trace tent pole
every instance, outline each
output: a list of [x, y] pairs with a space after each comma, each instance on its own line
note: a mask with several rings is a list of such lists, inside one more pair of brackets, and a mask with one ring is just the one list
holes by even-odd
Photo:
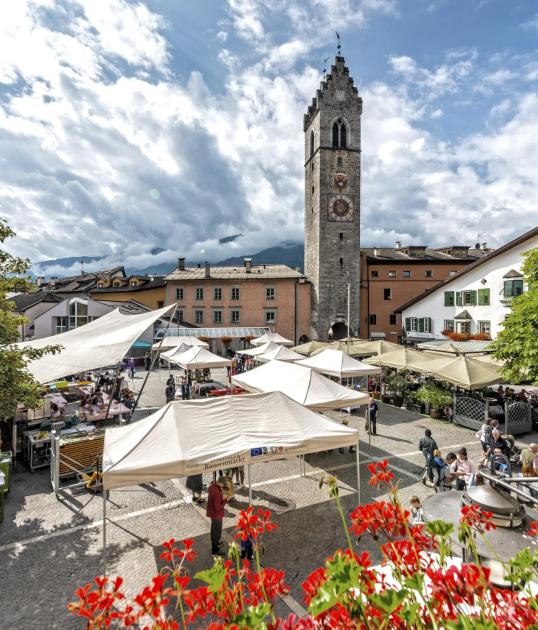
[[102, 543], [103, 548], [102, 551], [103, 571], [103, 575], [106, 576], [107, 574], [107, 551], [106, 528], [106, 491], [103, 486], [102, 492], [103, 494], [103, 529], [102, 534], [103, 538]]
[[359, 454], [360, 440], [357, 441], [356, 450], [356, 463], [357, 485], [357, 493], [358, 503], [360, 506], [361, 502], [361, 490], [360, 467], [360, 456]]
[[178, 303], [176, 303], [173, 313], [168, 322], [163, 335], [157, 348], [148, 371], [142, 384], [142, 386], [139, 392], [134, 405], [131, 411], [131, 418], [132, 418], [144, 389], [150, 374], [153, 369], [155, 363], [157, 358], [160, 354], [160, 350], [170, 325], [174, 318], [178, 307]]
[[251, 477], [251, 463], [247, 464], [248, 483], [249, 489], [248, 493], [249, 499], [249, 505], [252, 505], [252, 496]]
[[368, 436], [368, 443], [369, 457], [370, 461], [372, 459], [371, 452], [371, 426], [370, 405], [370, 401], [369, 401], [367, 409], [367, 416]]
[[104, 420], [108, 419], [112, 401], [114, 393], [115, 393], [118, 380], [121, 370], [121, 366], [122, 362], [120, 361], [117, 366], [115, 378], [113, 384], [112, 390], [109, 396], [109, 400], [106, 413]]

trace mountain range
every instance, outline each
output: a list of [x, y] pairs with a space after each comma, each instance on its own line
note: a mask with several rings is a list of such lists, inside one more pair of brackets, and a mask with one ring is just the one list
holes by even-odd
[[[210, 262], [214, 266], [231, 266], [242, 265], [244, 257], [251, 257], [254, 264], [283, 264], [294, 268], [298, 268], [302, 271], [304, 267], [304, 248], [303, 243], [285, 241], [276, 245], [257, 252], [228, 258], [217, 262]], [[61, 277], [61, 273], [57, 268], [64, 268], [67, 275], [72, 275], [72, 268], [82, 262], [86, 265], [91, 265], [91, 269], [97, 269], [95, 263], [102, 263], [102, 268], [117, 266], [122, 262], [112, 261], [106, 256], [74, 256], [43, 261], [35, 264], [32, 269], [33, 275], [48, 276], [47, 270], [54, 269], [54, 275]], [[170, 262], [160, 263], [143, 268], [125, 268], [127, 275], [148, 275], [152, 274], [159, 275], [165, 275], [177, 267], [177, 259]], [[186, 261], [186, 266], [196, 266], [205, 261]], [[165, 251], [160, 248], [155, 248], [150, 251], [153, 256]]]

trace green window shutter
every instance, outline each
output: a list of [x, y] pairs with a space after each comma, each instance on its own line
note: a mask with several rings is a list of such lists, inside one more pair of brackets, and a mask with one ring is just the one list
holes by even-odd
[[405, 318], [405, 329], [406, 331], [410, 331], [410, 319], [412, 318]]
[[454, 304], [454, 292], [452, 291], [446, 291], [444, 294], [444, 305], [447, 306], [453, 306]]
[[477, 304], [477, 291], [475, 290], [471, 290], [470, 293], [470, 304], [473, 306]]
[[418, 321], [418, 332], [424, 332], [424, 318], [419, 318]]
[[460, 291], [459, 291], [455, 293], [455, 297], [456, 305], [458, 306], [462, 306], [462, 295]]
[[507, 297], [512, 297], [513, 293], [512, 292], [512, 281], [509, 280], [504, 282], [504, 296]]
[[523, 280], [514, 280], [513, 283], [513, 294], [514, 296], [521, 295], [523, 292]]
[[490, 303], [490, 290], [489, 288], [485, 288], [483, 289], [478, 289], [478, 305], [489, 305]]
[[430, 317], [426, 317], [424, 321], [424, 328], [425, 332], [431, 333], [432, 331], [431, 319]]

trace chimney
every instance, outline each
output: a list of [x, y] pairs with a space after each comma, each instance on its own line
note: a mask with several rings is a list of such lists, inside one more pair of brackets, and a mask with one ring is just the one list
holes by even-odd
[[246, 272], [247, 273], [251, 273], [252, 267], [252, 258], [244, 258], [244, 264]]
[[208, 261], [205, 261], [204, 266], [204, 277], [206, 278], [210, 278], [210, 265]]
[[399, 241], [394, 242], [396, 243], [396, 248], [399, 249], [401, 248], [402, 244], [402, 243], [403, 242]]
[[41, 276], [39, 276], [38, 278], [37, 276], [36, 283], [39, 288], [40, 287], [45, 283], [45, 277]]
[[487, 249], [487, 242], [483, 242], [485, 243], [482, 243], [482, 250], [487, 251], [488, 247]]
[[378, 256], [380, 252], [378, 248], [376, 247], [374, 247], [373, 252], [374, 256]]
[[178, 270], [183, 271], [185, 270], [185, 257], [179, 257], [178, 260]]

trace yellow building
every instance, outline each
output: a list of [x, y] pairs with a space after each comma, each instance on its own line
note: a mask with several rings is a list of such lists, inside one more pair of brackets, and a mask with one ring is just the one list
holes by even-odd
[[90, 296], [95, 300], [119, 302], [133, 300], [148, 307], [152, 310], [163, 307], [165, 302], [165, 294], [166, 282], [163, 277], [157, 276], [140, 276], [134, 275], [124, 278], [115, 278], [103, 277], [98, 280], [96, 287], [89, 292]]

